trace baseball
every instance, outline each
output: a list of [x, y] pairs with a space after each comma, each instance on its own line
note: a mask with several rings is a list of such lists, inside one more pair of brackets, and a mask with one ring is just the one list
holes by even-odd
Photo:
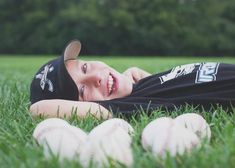
[[48, 127], [58, 127], [56, 128], [64, 127], [69, 125], [69, 123], [64, 120], [57, 118], [51, 118], [44, 120], [37, 125], [33, 133], [33, 136], [36, 140], [36, 137], [40, 135], [45, 129], [48, 129]]
[[[89, 137], [92, 138], [93, 138], [93, 137], [97, 139], [98, 138], [102, 137], [107, 134], [109, 134], [112, 130], [113, 128], [119, 127], [125, 131], [127, 133], [131, 135], [135, 132], [134, 131], [132, 127], [129, 123], [122, 119], [116, 118], [112, 118], [114, 119], [110, 119], [105, 121], [96, 127], [92, 129], [93, 130], [89, 133]], [[110, 129], [111, 127], [112, 129]]]
[[192, 131], [201, 139], [207, 138], [209, 141], [211, 137], [211, 131], [209, 126], [205, 119], [200, 115], [195, 113], [186, 113], [188, 114], [183, 114], [175, 118], [175, 121], [183, 126], [188, 129]]
[[141, 138], [141, 142], [144, 149], [147, 150], [151, 151], [155, 137], [158, 134], [155, 132], [160, 132], [162, 128], [166, 128], [171, 124], [173, 119], [168, 117], [163, 117], [159, 118], [151, 122], [143, 129]]
[[44, 156], [45, 154], [46, 158], [50, 158], [51, 154], [58, 156], [61, 161], [64, 159], [68, 159], [70, 160], [75, 158], [73, 157], [78, 154], [80, 149], [82, 145], [86, 140], [87, 136], [85, 132], [84, 132], [80, 129], [73, 126], [71, 126], [65, 121], [61, 119], [53, 118], [51, 119], [47, 119], [38, 124], [34, 131], [33, 136], [42, 147], [43, 145], [44, 152]]
[[83, 167], [88, 167], [92, 166], [89, 164], [95, 165], [95, 167], [108, 167], [111, 165], [121, 164], [125, 166], [126, 167], [131, 167], [133, 163], [133, 159], [131, 147], [131, 138], [130, 136], [125, 130], [118, 126], [112, 125], [109, 130], [105, 129], [104, 130], [105, 133], [100, 137], [96, 138], [95, 135], [101, 136], [100, 135], [102, 134], [93, 134], [89, 139], [82, 149], [80, 155], [80, 163], [81, 163]]
[[186, 152], [199, 145], [200, 142], [198, 138], [194, 133], [187, 129], [182, 126], [170, 118], [163, 117], [155, 120], [148, 124], [144, 129], [142, 133], [142, 145], [144, 149], [151, 151], [154, 155], [159, 156], [165, 157], [168, 151], [171, 156], [175, 156], [177, 154], [182, 154]]

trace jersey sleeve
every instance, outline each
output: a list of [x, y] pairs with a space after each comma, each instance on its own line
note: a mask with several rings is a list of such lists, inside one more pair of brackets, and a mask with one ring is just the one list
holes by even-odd
[[144, 113], [150, 114], [153, 110], [165, 108], [163, 109], [167, 110], [171, 110], [176, 109], [176, 106], [172, 103], [171, 103], [167, 100], [162, 100], [164, 99], [155, 100], [158, 98], [156, 98], [152, 101], [151, 99], [153, 98], [139, 97], [125, 97], [127, 98], [122, 98], [104, 101], [96, 101], [96, 102], [112, 112], [115, 116], [122, 115], [126, 117], [129, 117], [134, 114], [143, 112]]

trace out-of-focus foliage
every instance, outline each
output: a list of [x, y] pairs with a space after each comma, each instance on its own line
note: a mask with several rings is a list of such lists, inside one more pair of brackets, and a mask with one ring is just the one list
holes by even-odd
[[0, 0], [0, 53], [18, 54], [20, 53], [25, 54], [29, 53], [38, 54], [42, 54], [61, 53], [65, 44], [70, 40], [76, 38], [80, 39], [83, 45], [83, 54], [90, 54], [117, 55], [235, 55], [235, 0], [141, 0]]

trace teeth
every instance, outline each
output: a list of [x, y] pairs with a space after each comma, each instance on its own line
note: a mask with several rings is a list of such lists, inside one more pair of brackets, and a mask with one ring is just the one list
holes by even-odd
[[109, 93], [111, 93], [113, 85], [113, 79], [111, 75], [109, 75], [108, 80], [108, 87], [109, 91], [108, 89]]

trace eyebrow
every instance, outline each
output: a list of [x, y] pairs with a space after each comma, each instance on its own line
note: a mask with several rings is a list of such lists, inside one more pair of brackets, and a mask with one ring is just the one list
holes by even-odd
[[81, 89], [81, 84], [79, 84], [80, 82], [79, 83], [79, 78], [81, 71], [81, 70], [80, 66], [81, 68], [80, 63], [77, 59], [76, 61], [75, 67], [75, 71], [77, 71], [77, 73], [76, 73], [78, 77], [77, 78], [76, 83], [79, 95], [78, 96], [80, 101], [82, 97], [81, 96], [80, 87]]
[[[77, 60], [76, 67], [77, 68], [79, 73], [78, 74], [78, 79], [79, 79], [79, 76], [82, 75], [83, 75], [82, 69], [82, 65], [85, 63], [88, 63], [88, 61], [81, 60]], [[86, 97], [84, 93], [85, 93], [84, 91], [83, 96], [84, 97], [81, 96], [80, 89], [82, 86], [80, 85], [82, 85], [79, 81], [79, 80], [77, 80], [78, 82], [76, 83], [79, 83], [78, 89], [79, 93], [79, 100], [86, 101], [85, 97]]]

